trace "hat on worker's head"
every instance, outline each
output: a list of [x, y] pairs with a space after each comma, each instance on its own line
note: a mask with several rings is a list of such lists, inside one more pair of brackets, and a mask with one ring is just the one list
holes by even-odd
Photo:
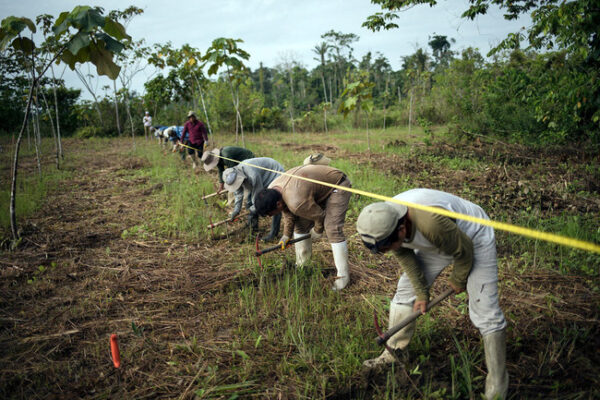
[[332, 161], [322, 153], [316, 153], [310, 155], [304, 160], [303, 165], [307, 165], [311, 164], [318, 165], [328, 165]]
[[216, 167], [219, 161], [220, 150], [218, 148], [212, 149], [214, 150], [204, 152], [201, 159], [203, 161], [204, 165], [204, 170], [209, 171], [215, 167]]
[[226, 169], [223, 173], [224, 187], [230, 192], [234, 192], [238, 190], [246, 177], [242, 169], [237, 167], [236, 167]]
[[145, 114], [148, 115], [149, 115], [149, 111], [145, 111]]
[[363, 242], [374, 245], [378, 242], [390, 236], [396, 228], [399, 220], [405, 216], [408, 210], [407, 206], [396, 204], [392, 205], [384, 202], [377, 202], [366, 206], [361, 212], [357, 220], [356, 227], [358, 232], [361, 236]]
[[195, 113], [192, 111], [188, 111], [187, 118], [192, 117], [192, 116], [196, 117]]

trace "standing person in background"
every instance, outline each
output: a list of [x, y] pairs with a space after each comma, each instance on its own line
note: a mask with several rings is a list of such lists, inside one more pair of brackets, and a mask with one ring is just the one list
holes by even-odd
[[220, 185], [218, 192], [224, 191], [224, 182], [223, 173], [226, 168], [231, 168], [237, 166], [241, 160], [242, 161], [255, 157], [253, 152], [245, 148], [233, 146], [225, 146], [220, 149], [216, 148], [210, 151], [206, 151], [202, 156], [202, 160], [204, 164], [204, 170], [209, 171], [217, 167], [218, 171], [218, 177]]
[[145, 138], [148, 139], [150, 133], [150, 129], [152, 126], [152, 118], [147, 110], [145, 113], [145, 115], [143, 118], [144, 130], [145, 134]]
[[187, 147], [188, 153], [192, 158], [193, 168], [196, 172], [197, 167], [196, 158], [196, 154], [200, 158], [208, 141], [208, 134], [205, 125], [200, 121], [197, 118], [193, 111], [188, 111], [187, 120], [183, 128], [182, 138], [185, 138], [188, 133], [187, 139], [182, 140]]

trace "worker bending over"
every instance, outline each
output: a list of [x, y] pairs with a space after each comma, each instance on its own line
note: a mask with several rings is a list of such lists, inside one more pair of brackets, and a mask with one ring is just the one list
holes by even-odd
[[347, 244], [343, 231], [345, 217], [351, 195], [351, 192], [296, 178], [294, 176], [303, 177], [344, 187], [351, 187], [351, 183], [343, 172], [333, 167], [309, 164], [293, 168], [273, 181], [268, 188], [258, 194], [255, 201], [255, 206], [259, 215], [277, 215], [283, 212], [284, 230], [280, 243], [284, 249], [293, 234], [294, 239], [310, 232], [311, 238], [295, 243], [296, 261], [297, 266], [303, 266], [312, 257], [312, 241], [321, 238], [324, 230], [331, 245], [337, 273], [337, 278], [332, 290], [342, 290], [349, 282], [348, 249]]
[[[369, 205], [362, 210], [357, 221], [357, 229], [365, 246], [375, 253], [394, 251], [404, 272], [399, 280], [396, 292], [390, 304], [389, 327], [395, 326], [414, 311], [425, 312], [429, 299], [429, 289], [442, 270], [450, 264], [455, 264], [448, 282], [457, 294], [467, 289], [469, 297], [469, 311], [470, 319], [483, 337], [485, 356], [488, 372], [485, 384], [485, 395], [486, 399], [506, 398], [508, 386], [508, 375], [505, 364], [506, 352], [506, 321], [499, 305], [496, 248], [494, 230], [490, 227], [462, 220], [458, 220], [391, 202], [377, 202]], [[413, 189], [393, 197], [404, 202], [434, 207], [488, 220], [489, 218], [482, 208], [468, 201], [448, 193], [427, 189]], [[393, 350], [406, 348], [415, 330], [415, 321], [391, 337], [387, 343]], [[365, 361], [364, 365], [369, 368], [393, 362], [395, 358], [386, 349], [378, 358]]]

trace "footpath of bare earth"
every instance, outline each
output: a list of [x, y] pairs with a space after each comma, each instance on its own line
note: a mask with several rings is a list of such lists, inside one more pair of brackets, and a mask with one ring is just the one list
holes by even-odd
[[[129, 155], [124, 140], [113, 140], [79, 155], [66, 166], [71, 176], [50, 192], [42, 208], [21, 224], [24, 237], [18, 249], [0, 252], [0, 398], [45, 398], [228, 398], [234, 392], [195, 393], [203, 376], [216, 375], [214, 382], [228, 383], [229, 369], [239, 367], [244, 357], [231, 350], [242, 314], [230, 306], [241, 281], [253, 278], [253, 272], [233, 261], [239, 256], [227, 240], [186, 241], [152, 235], [143, 239], [122, 234], [126, 228], [139, 225], [156, 210], [156, 194], [162, 187], [132, 172], [149, 167], [148, 159]], [[548, 270], [521, 271], [517, 256], [507, 244], [499, 246], [502, 305], [510, 325], [507, 360], [511, 379], [511, 396], [571, 398], [568, 392], [577, 393], [577, 398], [591, 398], [599, 393], [600, 347], [598, 276], [567, 275]], [[285, 381], [280, 370], [269, 372], [270, 356], [280, 360], [300, 350], [289, 346], [277, 348], [276, 341], [267, 351], [253, 352], [254, 342], [243, 348], [255, 366], [251, 393], [246, 397], [297, 398], [299, 382]], [[366, 293], [391, 294], [397, 274], [393, 260], [383, 262], [378, 270], [366, 266], [374, 260], [351, 255], [353, 282], [340, 301], [352, 304], [364, 301]], [[372, 159], [360, 154], [338, 150], [338, 155], [367, 168], [385, 168], [392, 174], [406, 173], [422, 186], [438, 184], [444, 180], [444, 171], [431, 162], [386, 155]], [[482, 189], [489, 202], [500, 201], [513, 208], [522, 195], [518, 176], [525, 171], [506, 162], [491, 169], [486, 176], [473, 176], [469, 171], [454, 173]], [[357, 366], [356, 373], [339, 383], [333, 371], [327, 377], [322, 397], [369, 398], [376, 395], [381, 379], [365, 383]], [[438, 374], [440, 381], [450, 381], [448, 355], [456, 352], [452, 338], [431, 345], [431, 358], [420, 367], [424, 374]], [[440, 323], [475, 342], [480, 339], [463, 310], [448, 301], [437, 313]], [[558, 211], [573, 206], [598, 212], [600, 202], [569, 201], [547, 198]], [[114, 333], [120, 338], [123, 367], [116, 371], [111, 360], [109, 336]], [[431, 150], [448, 155], [459, 150], [445, 146]], [[527, 181], [532, 191], [548, 183]], [[371, 326], [364, 327], [362, 334], [375, 336]], [[499, 188], [510, 177], [511, 191]], [[67, 149], [76, 149], [77, 141], [67, 141]], [[31, 160], [23, 160], [24, 168], [34, 169]], [[414, 374], [412, 384], [419, 385], [421, 376]], [[347, 226], [350, 236], [354, 229], [353, 220]], [[478, 366], [474, 373], [479, 376], [485, 372]], [[240, 244], [252, 248], [252, 242]], [[48, 155], [46, 167], [52, 166]]]

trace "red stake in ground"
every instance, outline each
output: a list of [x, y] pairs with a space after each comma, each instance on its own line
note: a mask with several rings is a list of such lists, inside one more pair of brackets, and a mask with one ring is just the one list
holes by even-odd
[[110, 337], [110, 343], [111, 351], [113, 362], [115, 368], [119, 368], [121, 364], [120, 353], [116, 334], [112, 334]]

